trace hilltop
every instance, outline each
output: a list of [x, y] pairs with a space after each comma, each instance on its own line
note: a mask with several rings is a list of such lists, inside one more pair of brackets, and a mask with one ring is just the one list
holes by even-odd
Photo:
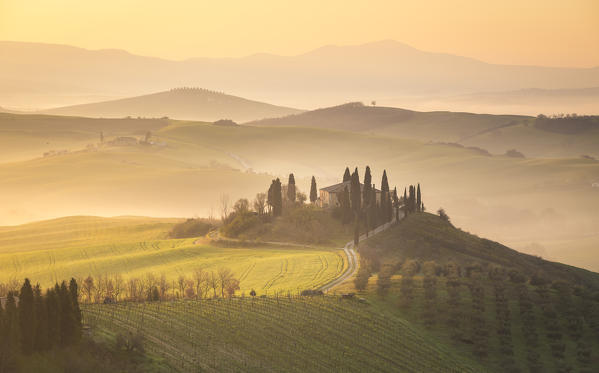
[[240, 58], [197, 58], [181, 61], [175, 61], [135, 55], [121, 50], [90, 50], [63, 45], [2, 41], [0, 47], [0, 104], [11, 107], [37, 106], [44, 107], [86, 102], [93, 96], [124, 97], [181, 86], [196, 86], [211, 87], [290, 106], [313, 107], [336, 104], [348, 100], [381, 100], [385, 98], [402, 96], [425, 101], [435, 97], [491, 91], [506, 91], [532, 88], [549, 89], [574, 89], [599, 86], [599, 68], [561, 68], [530, 66], [496, 65], [461, 56], [423, 51], [396, 41], [385, 40], [359, 45], [338, 46], [329, 45], [294, 56], [258, 54]]
[[109, 101], [48, 109], [42, 112], [48, 114], [93, 117], [113, 118], [132, 117], [157, 118], [168, 117], [178, 119], [208, 121], [214, 121], [222, 119], [231, 119], [235, 121], [246, 121], [271, 117], [276, 117], [300, 113], [298, 109], [288, 108], [250, 100], [218, 92], [197, 88], [178, 88], [163, 92], [140, 96]]

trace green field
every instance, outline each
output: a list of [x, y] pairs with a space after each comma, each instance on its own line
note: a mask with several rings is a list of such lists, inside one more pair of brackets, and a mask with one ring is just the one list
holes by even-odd
[[248, 245], [233, 242], [228, 245], [216, 245], [205, 239], [168, 239], [168, 232], [179, 219], [162, 219], [135, 217], [103, 218], [92, 217], [70, 217], [12, 227], [0, 227], [0, 283], [27, 277], [45, 287], [59, 281], [73, 277], [77, 278], [121, 275], [125, 278], [135, 277], [142, 278], [149, 272], [157, 276], [165, 274], [173, 293], [175, 287], [172, 283], [181, 275], [190, 276], [195, 269], [217, 270], [222, 267], [230, 268], [241, 282], [239, 294], [254, 289], [260, 294], [317, 288], [340, 275], [346, 268], [346, 258], [342, 250], [296, 246], [266, 245]]
[[221, 372], [256, 371], [315, 372], [370, 372], [378, 371], [423, 372], [481, 372], [482, 367], [429, 337], [423, 331], [388, 313], [381, 313], [372, 306], [334, 297], [283, 297], [251, 298], [149, 303], [125, 303], [113, 305], [90, 304], [83, 307], [84, 320], [94, 329], [108, 331], [114, 334], [129, 331], [142, 333], [147, 347], [154, 353], [164, 357], [176, 370], [184, 372], [208, 371]]
[[[588, 236], [598, 224], [599, 189], [591, 186], [599, 180], [599, 162], [581, 158], [524, 159], [484, 155], [474, 150], [448, 145], [433, 144], [399, 137], [410, 129], [390, 134], [293, 127], [220, 127], [198, 122], [166, 120], [118, 120], [3, 114], [0, 118], [1, 141], [3, 145], [0, 158], [0, 226], [74, 215], [118, 216], [125, 215], [168, 217], [219, 216], [219, 197], [227, 193], [233, 202], [239, 198], [253, 198], [257, 192], [265, 192], [274, 176], [285, 179], [291, 171], [295, 174], [298, 188], [307, 193], [311, 176], [315, 175], [319, 188], [338, 182], [345, 167], [359, 166], [361, 174], [368, 163], [373, 171], [373, 183], [379, 184], [383, 168], [387, 170], [391, 186], [397, 185], [400, 190], [407, 184], [421, 183], [428, 212], [444, 207], [457, 225], [522, 250], [537, 244], [545, 249], [537, 255], [591, 269], [599, 268], [589, 248], [597, 244], [597, 238]], [[102, 146], [86, 151], [85, 144], [98, 144], [101, 130], [109, 141], [120, 134], [142, 138], [145, 130], [151, 130], [156, 144], [118, 147]], [[471, 133], [477, 126], [476, 117], [453, 115], [441, 113], [431, 117], [436, 127], [460, 128], [460, 123]], [[528, 132], [527, 138], [534, 138], [534, 128], [523, 125], [508, 127], [500, 131], [517, 131], [509, 138], [520, 138], [519, 131]], [[46, 149], [71, 149], [71, 153], [39, 159]], [[557, 149], [558, 136], [547, 132], [548, 147]], [[491, 117], [481, 125], [485, 129], [498, 123]], [[580, 135], [564, 135], [571, 142]]]

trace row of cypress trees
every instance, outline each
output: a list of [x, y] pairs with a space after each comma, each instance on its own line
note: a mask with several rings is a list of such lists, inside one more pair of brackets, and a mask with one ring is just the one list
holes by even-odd
[[21, 353], [28, 355], [34, 352], [46, 351], [57, 346], [69, 346], [77, 343], [81, 336], [81, 313], [78, 300], [78, 286], [76, 280], [72, 278], [68, 286], [64, 280], [60, 285], [58, 283], [43, 294], [39, 285], [32, 287], [29, 279], [25, 279], [19, 293], [10, 292], [7, 296], [4, 308], [0, 305], [0, 372], [5, 368], [16, 354]]

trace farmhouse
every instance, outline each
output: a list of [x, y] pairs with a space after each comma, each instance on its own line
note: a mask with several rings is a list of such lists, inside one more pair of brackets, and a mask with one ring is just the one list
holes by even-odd
[[[319, 201], [320, 207], [335, 207], [340, 205], [339, 201], [341, 194], [346, 187], [349, 192], [351, 185], [351, 181], [347, 181], [345, 182], [333, 185], [320, 189], [320, 196]], [[379, 204], [381, 200], [381, 191], [375, 188], [373, 183], [373, 187], [376, 192], [376, 200]], [[364, 186], [361, 182], [360, 186], [360, 190], [363, 191]]]

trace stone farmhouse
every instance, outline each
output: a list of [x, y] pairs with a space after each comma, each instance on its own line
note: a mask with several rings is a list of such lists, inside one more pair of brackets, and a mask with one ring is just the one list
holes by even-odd
[[[340, 205], [339, 201], [341, 194], [347, 186], [349, 192], [351, 181], [347, 181], [342, 183], [341, 183], [322, 188], [319, 190], [320, 194], [318, 203], [320, 207], [327, 208], [327, 207], [331, 208], [336, 207]], [[373, 183], [373, 187], [376, 192], [376, 200], [379, 204], [381, 200], [381, 191], [375, 188]], [[360, 187], [361, 191], [363, 191], [364, 186], [361, 182]]]

